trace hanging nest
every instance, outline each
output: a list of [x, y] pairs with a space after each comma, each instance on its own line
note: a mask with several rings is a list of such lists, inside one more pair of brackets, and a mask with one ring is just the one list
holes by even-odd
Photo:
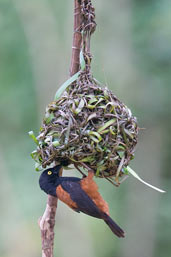
[[116, 178], [124, 174], [124, 169], [133, 158], [135, 147], [137, 143], [137, 135], [138, 131], [136, 118], [132, 114], [129, 108], [118, 99], [111, 91], [106, 88], [102, 88], [96, 80], [89, 74], [83, 71], [75, 82], [70, 85], [67, 90], [58, 100], [53, 102], [48, 105], [42, 127], [39, 135], [37, 139], [39, 143], [36, 154], [43, 168], [47, 167], [54, 162], [56, 163], [75, 164], [77, 167], [82, 166], [87, 168], [93, 170], [97, 177], [108, 177], [115, 176]]
[[90, 65], [92, 57], [90, 51], [90, 38], [96, 27], [94, 8], [90, 0], [85, 1], [81, 0], [80, 4], [82, 19], [82, 25], [76, 30], [82, 33], [82, 51], [84, 62], [83, 68], [81, 64], [81, 69], [77, 78], [74, 82], [68, 85], [67, 89], [60, 98], [48, 105], [40, 132], [38, 137], [32, 136], [37, 145], [37, 149], [32, 154], [33, 159], [44, 168], [52, 164], [55, 165], [57, 164], [66, 165], [74, 164], [77, 169], [82, 172], [80, 166], [87, 170], [91, 170], [99, 177], [110, 179], [109, 177], [114, 177], [117, 185], [119, 185], [119, 178], [127, 173], [127, 167], [134, 154], [135, 147], [137, 143], [138, 128], [136, 119], [126, 105], [121, 102], [112, 92], [105, 87], [102, 87], [99, 82], [94, 79], [91, 73], [91, 69]]

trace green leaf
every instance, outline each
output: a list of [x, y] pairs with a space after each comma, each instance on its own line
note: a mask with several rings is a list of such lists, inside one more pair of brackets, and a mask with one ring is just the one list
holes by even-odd
[[33, 131], [29, 131], [28, 133], [29, 135], [38, 146], [39, 146], [39, 143], [36, 137], [37, 136], [35, 136]]
[[115, 150], [118, 151], [125, 151], [125, 147], [121, 145], [119, 145], [115, 147]]
[[[95, 142], [95, 143], [99, 143], [100, 142], [96, 137], [92, 136], [90, 136], [91, 140]], [[92, 143], [93, 143], [93, 142], [92, 141]]]
[[52, 129], [51, 131], [47, 133], [47, 136], [53, 136], [53, 138], [59, 138], [60, 137], [60, 133]]
[[42, 168], [41, 164], [40, 164], [36, 162], [35, 165], [35, 170], [37, 171], [41, 171], [42, 169]]
[[55, 99], [55, 101], [59, 99], [62, 94], [70, 84], [71, 84], [77, 79], [80, 74], [80, 71], [79, 71], [76, 73], [61, 85], [59, 89], [57, 91], [55, 95], [54, 101]]
[[80, 64], [81, 70], [84, 70], [86, 65], [85, 62], [83, 54], [83, 52], [81, 49], [80, 56]]
[[91, 139], [97, 143], [99, 143], [102, 139], [102, 138], [99, 133], [94, 131], [90, 131], [89, 134]]
[[109, 132], [109, 129], [108, 129], [101, 131], [100, 134], [105, 134]]
[[110, 133], [115, 136], [116, 134], [117, 133], [113, 131], [112, 126], [110, 126]]
[[52, 142], [52, 145], [55, 147], [59, 146], [60, 144], [58, 140], [56, 140]]
[[139, 177], [139, 175], [137, 175], [137, 173], [128, 166], [126, 168], [129, 174], [130, 173], [132, 175], [141, 182], [150, 187], [153, 188], [153, 189], [158, 191], [162, 193], [164, 193], [166, 192], [162, 190], [154, 186], [153, 186], [150, 184], [146, 182]]
[[94, 161], [94, 157], [90, 156], [86, 157], [78, 161], [73, 158], [69, 158], [70, 160], [77, 163], [86, 162], [90, 162]]
[[97, 102], [99, 100], [97, 98], [93, 97], [88, 101], [89, 106], [90, 105], [93, 103]]
[[112, 125], [116, 120], [116, 118], [112, 119], [107, 122], [101, 127], [99, 128], [97, 132], [99, 133], [106, 129], [108, 127]]
[[79, 114], [77, 113], [81, 112], [82, 108], [84, 107], [85, 103], [83, 99], [81, 99], [79, 105], [78, 106], [74, 111], [75, 114]]
[[[91, 103], [90, 105], [88, 102], [87, 107], [87, 108], [92, 109], [94, 109], [98, 104], [104, 100], [104, 98], [99, 98], [99, 100], [95, 98], [92, 98], [92, 100], [91, 98], [89, 102]], [[96, 102], [97, 103], [93, 104], [92, 103]], [[97, 100], [98, 100], [98, 101], [97, 102]]]
[[97, 143], [96, 148], [97, 151], [99, 152], [103, 152], [105, 150], [100, 146], [101, 145]]
[[124, 155], [126, 153], [123, 151], [117, 151], [117, 152], [121, 159]]
[[129, 175], [129, 173], [126, 167], [123, 167], [123, 170], [122, 170], [125, 175]]
[[31, 156], [34, 160], [38, 159], [38, 152], [36, 150], [34, 151], [30, 154]]
[[100, 172], [100, 167], [98, 167], [96, 171], [95, 176], [98, 177]]
[[49, 114], [46, 115], [44, 120], [46, 124], [49, 124], [52, 120], [52, 119], [56, 118], [55, 117], [53, 113], [51, 113], [48, 115]]
[[59, 89], [57, 91], [55, 95], [54, 101], [55, 99], [55, 101], [59, 99], [62, 94], [67, 88], [70, 84], [72, 84], [76, 79], [77, 81], [78, 76], [79, 76], [82, 69], [83, 71], [85, 68], [85, 62], [82, 50], [80, 53], [80, 64], [81, 70], [77, 72], [78, 73], [76, 73], [61, 85]]
[[90, 162], [94, 161], [94, 157], [90, 156], [86, 157], [79, 161], [80, 162]]
[[36, 162], [35, 165], [35, 170], [38, 171], [42, 169], [41, 163], [42, 159], [40, 155], [37, 151], [33, 151], [31, 154], [31, 156], [34, 160]]
[[124, 129], [125, 133], [133, 140], [134, 137], [133, 134], [132, 134], [126, 129]]

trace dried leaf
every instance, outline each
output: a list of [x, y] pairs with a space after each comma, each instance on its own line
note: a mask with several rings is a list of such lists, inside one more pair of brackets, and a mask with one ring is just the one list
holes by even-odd
[[128, 166], [126, 168], [129, 174], [130, 173], [132, 175], [141, 182], [148, 186], [148, 187], [152, 187], [151, 188], [162, 193], [164, 193], [166, 192], [162, 190], [154, 186], [153, 186], [150, 184], [141, 179], [137, 173]]
[[92, 113], [91, 116], [90, 114], [87, 120], [87, 122], [92, 119], [96, 117], [98, 115], [96, 113]]

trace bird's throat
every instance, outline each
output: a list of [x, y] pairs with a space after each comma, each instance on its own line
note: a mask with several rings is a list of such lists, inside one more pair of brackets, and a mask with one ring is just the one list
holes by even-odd
[[56, 192], [56, 188], [59, 184], [60, 182], [58, 180], [54, 181], [53, 180], [51, 181], [45, 180], [40, 178], [39, 183], [41, 189], [46, 193], [53, 196], [57, 197]]

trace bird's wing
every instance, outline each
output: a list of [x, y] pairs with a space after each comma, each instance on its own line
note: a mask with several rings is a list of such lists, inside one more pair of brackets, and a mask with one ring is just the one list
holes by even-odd
[[102, 212], [108, 214], [109, 216], [109, 208], [107, 203], [102, 197], [98, 191], [98, 187], [94, 180], [93, 179], [94, 173], [90, 172], [89, 172], [87, 177], [81, 179], [80, 183], [81, 187], [86, 194], [92, 199], [95, 204]]
[[62, 201], [68, 205], [73, 209], [74, 209], [79, 212], [80, 211], [88, 215], [98, 218], [102, 218], [102, 213], [96, 205], [83, 189], [81, 187], [80, 183], [67, 180], [69, 181], [61, 181], [60, 187], [59, 185], [57, 188], [57, 195], [61, 201]]

